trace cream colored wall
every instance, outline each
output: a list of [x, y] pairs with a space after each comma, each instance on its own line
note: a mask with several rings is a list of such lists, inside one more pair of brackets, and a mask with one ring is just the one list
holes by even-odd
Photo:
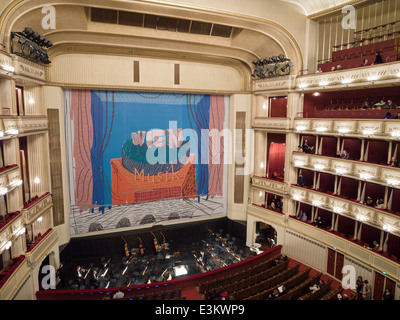
[[[63, 54], [53, 59], [49, 73], [49, 79], [50, 83], [63, 85], [80, 87], [84, 86], [119, 87], [129, 89], [145, 88], [152, 89], [166, 89], [200, 91], [241, 91], [241, 77], [238, 71], [229, 65], [225, 66], [216, 64], [144, 58], [89, 54]], [[133, 80], [133, 61], [139, 61], [140, 67], [140, 82], [135, 83]], [[174, 64], [180, 64], [180, 85], [174, 85]]]
[[[251, 167], [252, 167], [253, 151], [254, 139], [250, 131], [251, 129], [251, 111], [252, 95], [248, 94], [235, 94], [230, 97], [230, 127], [233, 133], [235, 126], [236, 112], [245, 112], [246, 114], [246, 154], [245, 164], [249, 165], [248, 169], [252, 172]], [[246, 174], [244, 178], [244, 191], [243, 202], [242, 204], [234, 203], [234, 192], [235, 170], [235, 161], [234, 156], [236, 152], [236, 146], [235, 135], [232, 133], [233, 141], [231, 145], [232, 164], [229, 165], [228, 182], [228, 211], [227, 215], [229, 219], [245, 221], [246, 219], [246, 211], [249, 195], [249, 187], [250, 175]]]
[[50, 108], [59, 110], [60, 128], [60, 134], [61, 156], [62, 166], [63, 188], [64, 208], [64, 212], [65, 214], [64, 219], [65, 223], [61, 225], [54, 227], [57, 231], [60, 246], [68, 243], [70, 239], [69, 222], [69, 198], [68, 189], [69, 191], [68, 180], [67, 165], [66, 160], [65, 135], [64, 109], [63, 98], [63, 90], [59, 87], [46, 86], [43, 88], [44, 94], [44, 106], [46, 110]]

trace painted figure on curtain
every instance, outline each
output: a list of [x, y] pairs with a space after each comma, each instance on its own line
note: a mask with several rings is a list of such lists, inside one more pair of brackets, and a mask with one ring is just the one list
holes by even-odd
[[[227, 127], [228, 104], [226, 97], [205, 95], [75, 90], [66, 92], [70, 106], [71, 133], [73, 142], [71, 160], [74, 180], [72, 212], [74, 224], [84, 214], [93, 213], [109, 214], [124, 209], [124, 217], [128, 219], [129, 225], [144, 224], [143, 217], [153, 217], [146, 222], [164, 221], [172, 216], [180, 219], [178, 207], [191, 205], [193, 216], [220, 214], [225, 213], [224, 196], [224, 137], [218, 135], [216, 140], [209, 132], [215, 130], [221, 131]], [[102, 224], [93, 231], [114, 227], [112, 222], [109, 226]], [[160, 212], [159, 201], [163, 201], [164, 212]], [[94, 223], [93, 215], [88, 220]], [[122, 217], [115, 215], [116, 219]], [[74, 226], [76, 232], [78, 227]]]

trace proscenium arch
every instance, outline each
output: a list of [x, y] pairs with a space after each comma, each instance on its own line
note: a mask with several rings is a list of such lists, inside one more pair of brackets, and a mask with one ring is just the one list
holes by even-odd
[[[204, 51], [200, 55], [223, 57], [237, 60], [245, 66], [249, 75], [253, 66], [251, 62], [255, 59], [260, 59], [265, 57], [282, 53], [294, 63], [293, 73], [298, 74], [303, 68], [303, 59], [300, 47], [292, 35], [283, 27], [275, 22], [257, 17], [252, 17], [241, 14], [209, 9], [192, 7], [186, 5], [134, 2], [124, 2], [113, 0], [87, 0], [84, 5], [76, 0], [66, 0], [62, 2], [47, 3], [43, 0], [13, 0], [5, 9], [0, 17], [0, 40], [9, 49], [10, 32], [23, 30], [13, 30], [14, 26], [25, 23], [28, 19], [30, 12], [41, 9], [44, 5], [52, 5], [59, 8], [70, 6], [81, 7], [84, 11], [86, 7], [98, 7], [118, 10], [129, 11], [168, 16], [190, 20], [196, 20], [232, 26], [258, 38], [259, 42], [266, 44], [260, 47], [248, 48], [249, 44], [238, 38], [232, 40], [230, 45], [218, 44], [209, 46], [204, 42], [191, 42], [199, 47], [204, 43]], [[50, 36], [64, 33], [65, 37], [64, 41], [53, 42], [55, 47], [59, 44], [65, 44], [69, 42], [67, 29], [53, 30], [44, 30], [38, 27], [37, 31], [52, 40]], [[155, 47], [146, 49], [169, 50], [179, 41], [171, 40], [169, 48]], [[88, 35], [93, 30], [82, 29], [75, 29], [70, 33], [80, 33]], [[271, 53], [267, 51], [272, 44], [282, 52]], [[159, 40], [158, 37], [166, 34], [158, 31], [159, 35], [155, 36], [153, 40]], [[39, 15], [40, 23], [44, 15]], [[175, 52], [185, 54], [184, 50]], [[98, 41], [98, 45], [107, 44]], [[134, 49], [141, 49], [140, 44]], [[214, 37], [209, 37], [210, 40], [215, 41]], [[109, 32], [109, 36], [113, 36], [113, 32]], [[189, 34], [194, 38], [198, 35]], [[175, 34], [171, 32], [169, 36]]]

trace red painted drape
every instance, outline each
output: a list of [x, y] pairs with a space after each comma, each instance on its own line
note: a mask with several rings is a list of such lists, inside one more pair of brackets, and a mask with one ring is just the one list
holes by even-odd
[[269, 163], [269, 170], [270, 176], [275, 172], [279, 175], [283, 176], [284, 175], [285, 153], [285, 144], [279, 143], [271, 143], [268, 155], [269, 155], [268, 159]]

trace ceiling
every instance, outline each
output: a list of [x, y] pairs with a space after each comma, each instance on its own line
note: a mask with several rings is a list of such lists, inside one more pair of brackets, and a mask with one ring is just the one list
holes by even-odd
[[281, 1], [295, 4], [302, 8], [307, 16], [314, 15], [318, 13], [340, 8], [345, 5], [350, 3], [353, 4], [357, 3], [362, 1], [337, 0], [281, 0]]

